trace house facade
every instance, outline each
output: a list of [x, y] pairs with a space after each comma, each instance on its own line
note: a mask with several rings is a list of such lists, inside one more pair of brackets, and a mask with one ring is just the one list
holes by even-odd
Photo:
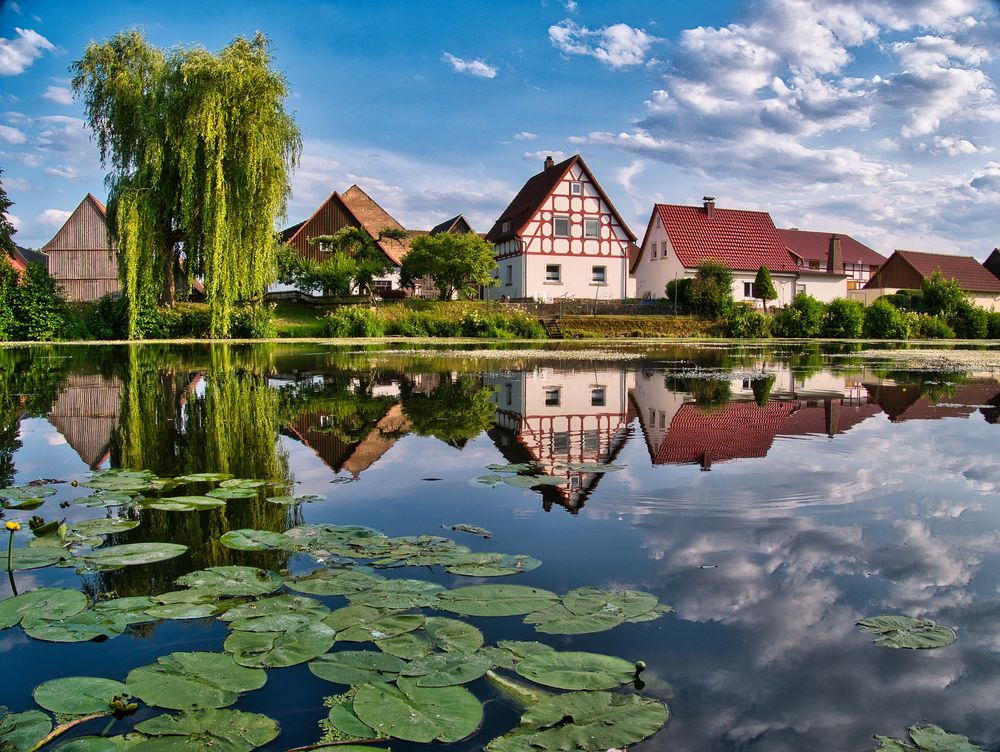
[[635, 238], [581, 157], [576, 155], [556, 164], [550, 156], [545, 161], [543, 170], [529, 179], [486, 235], [486, 240], [492, 243], [497, 261], [499, 286], [486, 289], [485, 296], [491, 299], [538, 299], [550, 301], [562, 298], [621, 300], [629, 295], [629, 269], [628, 246]]
[[88, 193], [51, 240], [41, 249], [48, 257], [48, 270], [70, 301], [92, 301], [120, 291], [116, 253], [108, 232], [106, 208], [96, 197]]
[[778, 232], [803, 275], [824, 272], [842, 272], [846, 277], [846, 290], [861, 289], [885, 262], [887, 258], [847, 234], [810, 231], [793, 229], [779, 229]]
[[858, 294], [858, 298], [869, 304], [879, 297], [906, 289], [919, 289], [923, 280], [938, 272], [945, 278], [955, 280], [972, 303], [992, 311], [1000, 310], [1000, 279], [982, 264], [972, 257], [946, 254], [896, 250]]

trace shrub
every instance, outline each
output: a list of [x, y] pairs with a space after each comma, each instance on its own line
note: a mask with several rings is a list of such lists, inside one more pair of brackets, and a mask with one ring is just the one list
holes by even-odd
[[865, 310], [864, 305], [858, 301], [839, 298], [830, 302], [827, 306], [827, 314], [822, 333], [825, 337], [840, 338], [860, 338], [863, 334], [864, 316]]
[[864, 335], [869, 338], [886, 339], [905, 339], [909, 334], [909, 319], [898, 309], [883, 297], [873, 302], [865, 311], [864, 326]]
[[69, 309], [54, 279], [42, 265], [35, 263], [29, 263], [15, 291], [13, 305], [14, 316], [13, 335], [18, 339], [44, 341], [54, 340], [63, 336], [69, 314]]
[[665, 291], [667, 302], [676, 304], [686, 310], [690, 305], [690, 290], [693, 279], [689, 277], [683, 277], [671, 280], [666, 284]]
[[984, 309], [971, 303], [964, 298], [956, 306], [955, 311], [947, 321], [958, 337], [969, 339], [978, 339], [987, 338], [989, 331], [989, 319], [988, 312]]
[[274, 321], [274, 304], [255, 305], [249, 304], [235, 309], [232, 314], [230, 329], [230, 336], [234, 338], [262, 339], [274, 337], [276, 332]]
[[733, 302], [732, 292], [733, 278], [733, 273], [726, 265], [711, 259], [702, 260], [695, 277], [691, 282], [688, 291], [688, 298], [691, 305], [698, 313], [715, 318], [723, 316], [732, 308]]
[[993, 311], [988, 313], [988, 336], [992, 339], [1000, 339], [1000, 311]]
[[382, 319], [375, 310], [359, 306], [350, 306], [337, 309], [328, 314], [324, 319], [324, 330], [327, 337], [380, 337], [385, 335], [385, 326]]
[[943, 339], [955, 337], [955, 333], [943, 318], [939, 316], [931, 316], [924, 314], [920, 314], [915, 317], [913, 335], [922, 338], [935, 339], [939, 338]]
[[792, 304], [783, 309], [775, 315], [772, 327], [772, 331], [776, 336], [801, 338], [818, 336], [823, 329], [826, 316], [826, 305], [806, 293], [797, 294]]
[[[16, 319], [14, 308], [18, 282], [18, 274], [10, 264], [0, 259], [0, 341], [15, 338], [15, 323]], [[6, 253], [1, 248], [0, 253]]]
[[727, 336], [739, 338], [764, 338], [771, 336], [772, 318], [754, 310], [747, 303], [741, 303], [736, 305], [726, 318], [725, 325]]

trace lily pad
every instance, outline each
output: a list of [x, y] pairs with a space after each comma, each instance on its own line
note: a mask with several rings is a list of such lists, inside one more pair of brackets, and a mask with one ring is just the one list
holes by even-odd
[[225, 707], [236, 702], [240, 692], [258, 689], [265, 684], [267, 678], [264, 670], [238, 665], [231, 656], [222, 653], [200, 652], [177, 652], [158, 658], [156, 663], [134, 669], [128, 675], [126, 682], [129, 693], [140, 698], [147, 704], [170, 709], [180, 710], [193, 707], [208, 708]]
[[33, 499], [38, 499], [50, 496], [56, 494], [56, 489], [50, 486], [28, 486], [16, 486], [4, 488], [0, 488], [0, 499], [5, 500], [12, 500], [19, 501]]
[[176, 715], [161, 715], [136, 724], [136, 730], [153, 738], [129, 747], [129, 752], [175, 752], [179, 750], [217, 750], [221, 752], [249, 752], [270, 742], [278, 736], [279, 728], [277, 722], [263, 715], [227, 709], [208, 708], [195, 710]]
[[123, 532], [133, 529], [139, 525], [139, 521], [115, 517], [113, 518], [99, 518], [75, 522], [68, 527], [67, 534], [75, 534], [85, 537], [89, 537]]
[[307, 494], [298, 496], [288, 495], [267, 497], [267, 501], [279, 505], [290, 506], [305, 503], [325, 500], [326, 496], [318, 494]]
[[572, 692], [543, 698], [529, 707], [522, 716], [520, 724], [507, 734], [489, 743], [486, 748], [490, 752], [537, 752], [541, 750], [577, 750], [581, 752], [602, 752], [615, 748], [620, 749], [637, 743], [657, 732], [667, 721], [668, 711], [665, 705], [657, 701], [635, 695], [624, 695], [607, 692]]
[[933, 620], [897, 615], [882, 615], [861, 620], [857, 624], [865, 631], [878, 635], [874, 641], [876, 645], [893, 648], [920, 649], [927, 649], [943, 647], [955, 642], [956, 636], [951, 628], [938, 625]]
[[72, 715], [82, 715], [109, 711], [109, 702], [113, 697], [127, 695], [126, 685], [116, 680], [93, 677], [67, 677], [52, 680], [42, 683], [35, 688], [33, 695], [36, 703], [51, 712]]
[[216, 499], [227, 500], [255, 498], [259, 495], [257, 489], [251, 488], [238, 487], [234, 488], [218, 488], [207, 491], [206, 496]]
[[388, 684], [366, 684], [359, 688], [354, 700], [354, 709], [360, 720], [381, 735], [417, 742], [454, 742], [469, 736], [477, 730], [482, 720], [482, 707], [477, 699], [462, 687], [423, 688], [401, 677], [395, 686]]
[[312, 673], [322, 679], [335, 683], [354, 686], [368, 683], [393, 682], [399, 673], [407, 667], [406, 661], [378, 651], [340, 651], [319, 656], [308, 664]]
[[482, 633], [472, 625], [454, 619], [439, 617], [428, 617], [421, 629], [394, 637], [375, 641], [376, 645], [384, 652], [410, 661], [430, 654], [437, 649], [450, 652], [473, 653], [482, 647], [484, 640]]
[[333, 595], [351, 595], [371, 588], [386, 580], [382, 576], [349, 569], [321, 569], [304, 576], [290, 578], [285, 582], [289, 588], [296, 591], [316, 595], [326, 596]]
[[904, 741], [878, 735], [874, 737], [880, 744], [879, 750], [890, 752], [915, 752], [919, 750], [926, 752], [983, 752], [981, 747], [970, 742], [967, 737], [947, 732], [937, 726], [926, 724], [922, 724], [909, 727], [908, 734], [916, 746], [912, 746]]
[[225, 506], [225, 500], [207, 496], [188, 496], [153, 498], [142, 501], [142, 506], [165, 511], [186, 512], [207, 510]]
[[[327, 720], [330, 725], [346, 737], [359, 740], [374, 738], [376, 735], [375, 731], [361, 721], [353, 710], [353, 703], [337, 704], [330, 709]], [[359, 752], [371, 752], [375, 748], [364, 746], [346, 746], [338, 744], [337, 750], [348, 750], [353, 749]]]
[[336, 632], [321, 621], [317, 620], [279, 632], [262, 632], [234, 631], [225, 639], [224, 648], [233, 654], [234, 660], [242, 666], [261, 667], [281, 667], [294, 665], [311, 660], [327, 652], [335, 642]]
[[420, 580], [406, 579], [391, 579], [376, 583], [368, 589], [347, 596], [352, 603], [381, 608], [406, 609], [430, 606], [444, 589], [441, 585]]
[[86, 609], [88, 604], [87, 598], [81, 591], [59, 588], [43, 588], [38, 590], [31, 591], [0, 601], [0, 629], [5, 629], [19, 624], [24, 616], [32, 619], [41, 618], [59, 619], [74, 615]]
[[82, 642], [94, 640], [100, 641], [116, 637], [123, 633], [127, 626], [127, 621], [121, 616], [114, 614], [103, 614], [88, 610], [58, 619], [36, 616], [22, 618], [22, 627], [26, 634], [36, 639], [53, 642]]
[[468, 557], [466, 561], [446, 567], [446, 571], [452, 574], [477, 577], [492, 577], [514, 575], [533, 570], [541, 566], [541, 561], [526, 555], [514, 555], [495, 553], [485, 553]]
[[127, 625], [153, 621], [154, 617], [147, 614], [145, 610], [157, 604], [150, 598], [145, 596], [131, 596], [96, 602], [91, 608], [95, 613], [103, 615], [112, 615], [116, 618], [123, 620]]
[[217, 610], [217, 606], [211, 603], [174, 603], [150, 606], [145, 613], [157, 619], [168, 619], [181, 620], [203, 618], [213, 616]]
[[504, 482], [505, 476], [497, 475], [484, 475], [468, 480], [469, 484], [475, 486], [483, 486], [492, 487], [500, 484]]
[[387, 609], [379, 609], [358, 604], [353, 605], [334, 611], [323, 619], [324, 623], [336, 630], [338, 641], [355, 642], [375, 641], [393, 637], [413, 631], [421, 627], [425, 622], [425, 616], [417, 614], [399, 614]]
[[36, 509], [44, 504], [44, 499], [40, 498], [31, 498], [18, 501], [0, 501], [0, 507], [6, 509], [24, 511], [30, 511]]
[[486, 466], [486, 469], [492, 472], [505, 473], [519, 473], [528, 471], [536, 466], [532, 463], [513, 463], [509, 464], [491, 464]]
[[444, 687], [468, 683], [483, 676], [493, 666], [493, 662], [489, 657], [476, 653], [456, 653], [436, 653], [417, 659], [410, 663], [400, 672], [403, 676], [416, 678], [416, 684], [420, 687]]
[[124, 544], [97, 549], [81, 554], [77, 557], [88, 563], [104, 567], [115, 567], [139, 565], [159, 562], [171, 559], [181, 555], [187, 551], [187, 546], [173, 543], [157, 542]]
[[518, 674], [532, 681], [545, 686], [571, 690], [589, 690], [614, 689], [633, 680], [636, 670], [634, 664], [616, 657], [584, 652], [561, 652], [554, 651], [540, 653], [525, 658], [517, 664], [515, 669]]
[[220, 542], [229, 549], [240, 550], [257, 551], [268, 550], [295, 550], [296, 544], [283, 534], [267, 530], [239, 529], [224, 533], [220, 538]]
[[12, 570], [21, 571], [46, 567], [67, 560], [68, 556], [65, 550], [57, 547], [22, 547], [13, 549], [11, 558]]
[[177, 579], [177, 584], [191, 588], [213, 590], [221, 595], [238, 596], [264, 595], [280, 589], [283, 583], [281, 576], [274, 572], [253, 567], [239, 566], [218, 566], [189, 573]]
[[176, 480], [182, 482], [215, 482], [224, 481], [232, 478], [232, 474], [217, 472], [205, 472], [189, 474], [177, 477]]
[[230, 629], [239, 631], [270, 632], [286, 631], [321, 619], [330, 613], [330, 609], [318, 600], [301, 596], [283, 594], [240, 605], [228, 610], [221, 618], [229, 623]]
[[625, 622], [624, 614], [619, 609], [609, 609], [586, 614], [578, 614], [571, 611], [561, 603], [547, 609], [529, 614], [524, 619], [525, 623], [535, 625], [536, 631], [552, 634], [580, 634], [595, 633], [609, 630]]
[[484, 528], [466, 523], [457, 523], [457, 524], [446, 526], [445, 527], [454, 531], [469, 533], [469, 534], [488, 539], [492, 537], [492, 532]]
[[254, 489], [269, 485], [268, 481], [253, 479], [248, 479], [233, 478], [222, 481], [220, 484], [220, 488], [235, 488]]
[[625, 469], [624, 466], [605, 463], [569, 463], [565, 466], [570, 470], [580, 472], [595, 474], [599, 474], [619, 471]]
[[556, 594], [546, 590], [518, 585], [473, 585], [443, 592], [438, 595], [435, 607], [441, 609], [464, 615], [479, 616], [508, 616], [532, 613], [554, 605], [560, 600]]
[[567, 483], [568, 479], [564, 477], [544, 475], [535, 476], [521, 475], [503, 477], [503, 482], [509, 485], [519, 488], [532, 488], [543, 485], [563, 485]]
[[37, 742], [49, 734], [52, 728], [51, 720], [47, 715], [36, 710], [31, 710], [19, 713], [9, 714], [6, 707], [0, 706], [0, 749], [4, 752], [25, 752], [35, 746]]

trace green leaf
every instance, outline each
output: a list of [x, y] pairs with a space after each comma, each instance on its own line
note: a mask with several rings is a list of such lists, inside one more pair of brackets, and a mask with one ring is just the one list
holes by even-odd
[[624, 466], [604, 463], [569, 463], [565, 466], [572, 471], [595, 474], [613, 472], [619, 471], [625, 469]]
[[189, 482], [216, 482], [228, 480], [234, 476], [228, 473], [221, 473], [203, 472], [184, 475], [176, 478], [177, 481], [188, 483]]
[[267, 501], [279, 505], [290, 506], [299, 504], [324, 500], [327, 498], [323, 495], [315, 494], [305, 494], [296, 496], [288, 495], [267, 497]]
[[147, 614], [145, 610], [156, 605], [151, 598], [143, 596], [132, 596], [96, 602], [91, 609], [99, 615], [108, 615], [121, 620], [128, 624], [135, 624], [153, 621], [154, 617]]
[[273, 592], [281, 588], [284, 580], [277, 573], [253, 567], [239, 566], [218, 566], [189, 573], [177, 579], [177, 584], [191, 588], [212, 590], [222, 595], [239, 596], [260, 595]]
[[463, 687], [421, 688], [414, 682], [399, 678], [397, 687], [387, 684], [366, 684], [359, 688], [354, 700], [354, 709], [360, 720], [381, 735], [417, 742], [454, 742], [469, 736], [477, 730], [482, 720], [482, 707], [477, 699]]
[[428, 655], [436, 649], [450, 652], [473, 653], [482, 647], [484, 640], [482, 633], [470, 624], [454, 619], [439, 617], [428, 617], [421, 629], [394, 637], [374, 641], [379, 649], [391, 655], [410, 660]]
[[901, 740], [878, 735], [874, 737], [880, 744], [878, 750], [885, 752], [915, 752], [919, 750], [926, 752], [983, 752], [981, 747], [973, 744], [964, 736], [947, 732], [937, 726], [924, 724], [909, 727], [908, 733], [916, 746], [912, 746]]
[[483, 475], [471, 479], [468, 481], [470, 485], [477, 486], [482, 486], [493, 487], [504, 482], [506, 476], [496, 475]]
[[47, 681], [37, 686], [33, 693], [35, 702], [42, 707], [54, 713], [73, 715], [83, 715], [104, 712], [109, 712], [109, 703], [113, 697], [127, 695], [127, 689], [124, 683], [109, 679], [93, 677], [67, 677]]
[[[336, 729], [349, 738], [357, 740], [375, 738], [376, 732], [361, 721], [353, 711], [353, 705], [341, 704], [330, 708], [327, 721]], [[337, 745], [336, 750], [354, 749], [369, 752], [375, 748], [365, 747]]]
[[589, 586], [573, 589], [565, 595], [562, 600], [567, 609], [576, 614], [592, 614], [604, 611], [620, 611], [626, 620], [644, 615], [654, 610], [659, 604], [656, 596], [641, 591], [625, 590], [609, 590]]
[[29, 486], [17, 486], [4, 488], [0, 488], [0, 499], [5, 500], [13, 500], [18, 501], [44, 498], [56, 494], [56, 489], [51, 486]]
[[616, 657], [584, 652], [558, 652], [554, 651], [541, 653], [524, 658], [515, 667], [516, 672], [523, 677], [545, 686], [571, 690], [589, 690], [614, 689], [633, 680], [636, 672], [634, 664]]
[[257, 489], [237, 487], [239, 488], [218, 488], [208, 491], [205, 495], [211, 498], [225, 500], [257, 498], [258, 494]]
[[464, 532], [487, 539], [492, 537], [492, 532], [484, 528], [466, 523], [458, 523], [453, 525], [443, 526], [454, 531]]
[[234, 478], [225, 480], [220, 483], [220, 487], [225, 488], [231, 488], [254, 489], [263, 487], [270, 484], [268, 482], [263, 480]]
[[103, 614], [88, 610], [59, 619], [51, 619], [38, 616], [25, 616], [22, 620], [22, 627], [26, 634], [36, 639], [53, 642], [80, 642], [115, 638], [125, 631], [128, 622], [122, 617], [115, 614]]
[[492, 472], [505, 473], [519, 473], [529, 471], [535, 467], [534, 463], [513, 463], [509, 464], [491, 464], [486, 466], [486, 469]]
[[77, 737], [58, 748], [58, 752], [124, 752], [125, 748], [124, 737], [103, 737], [87, 736], [85, 737]]
[[421, 627], [425, 622], [425, 617], [421, 615], [394, 614], [387, 610], [358, 605], [354, 605], [332, 612], [323, 622], [337, 630], [337, 641], [362, 642], [380, 640], [411, 632]]
[[250, 668], [239, 665], [228, 654], [204, 652], [176, 652], [157, 659], [156, 663], [134, 669], [129, 674], [126, 680], [129, 693], [140, 698], [147, 704], [170, 709], [180, 710], [193, 707], [210, 708], [224, 707], [235, 703], [240, 693], [261, 688], [266, 682], [266, 673], [258, 668]]
[[114, 517], [116, 518], [99, 518], [75, 522], [68, 527], [67, 533], [79, 535], [86, 538], [96, 536], [124, 532], [139, 526], [139, 521]]
[[563, 485], [568, 483], [568, 478], [564, 477], [544, 475], [535, 476], [519, 475], [503, 477], [503, 482], [509, 485], [519, 488], [532, 488], [543, 485]]
[[37, 569], [55, 564], [68, 558], [68, 554], [62, 548], [47, 548], [23, 547], [14, 549], [11, 557], [12, 569], [18, 571]]
[[220, 542], [229, 549], [254, 551], [271, 550], [295, 550], [296, 544], [283, 534], [266, 530], [244, 529], [237, 529], [221, 535]]
[[546, 590], [518, 585], [475, 585], [455, 589], [440, 593], [434, 607], [463, 615], [480, 616], [506, 616], [526, 614], [541, 610], [556, 604], [559, 599], [556, 594]]
[[477, 577], [491, 577], [513, 575], [533, 570], [541, 566], [541, 561], [526, 555], [514, 555], [495, 553], [472, 554], [464, 561], [446, 567], [446, 571], [452, 574]]
[[606, 692], [574, 692], [546, 697], [529, 707], [522, 716], [520, 724], [506, 735], [490, 742], [486, 748], [490, 752], [537, 752], [541, 750], [577, 750], [581, 752], [602, 752], [614, 748], [623, 748], [641, 741], [656, 733], [667, 721], [668, 713], [666, 706], [657, 701], [635, 695], [623, 695]]
[[0, 601], [0, 629], [5, 629], [20, 623], [23, 617], [61, 619], [78, 613], [87, 608], [88, 600], [82, 592], [76, 590], [59, 588], [43, 588], [28, 592]]
[[407, 579], [391, 579], [376, 583], [368, 589], [347, 596], [352, 603], [371, 607], [401, 609], [416, 608], [428, 606], [435, 602], [437, 594], [444, 591], [443, 586], [433, 583], [419, 580]]
[[534, 625], [537, 631], [550, 634], [579, 634], [594, 633], [609, 630], [623, 623], [625, 618], [622, 612], [617, 609], [597, 612], [590, 614], [575, 614], [560, 603], [547, 609], [529, 614], [524, 619], [525, 623]]
[[52, 725], [50, 718], [39, 711], [33, 710], [8, 715], [6, 707], [0, 706], [0, 751], [5, 752], [26, 752], [51, 731]]
[[151, 498], [142, 502], [142, 506], [159, 510], [180, 512], [199, 511], [217, 508], [225, 506], [225, 500], [206, 496], [191, 496]]
[[299, 664], [313, 659], [329, 650], [335, 642], [336, 632], [321, 621], [314, 621], [280, 632], [259, 632], [237, 631], [231, 633], [224, 642], [224, 647], [240, 665], [258, 667], [281, 667]]
[[322, 655], [309, 663], [309, 670], [319, 678], [335, 683], [347, 685], [359, 685], [368, 683], [391, 682], [395, 680], [397, 675], [407, 666], [404, 660], [376, 651], [341, 651]]
[[298, 627], [319, 620], [331, 612], [321, 601], [301, 596], [283, 594], [240, 605], [230, 609], [220, 617], [225, 621], [229, 621], [231, 630], [262, 632], [279, 632]]
[[187, 546], [179, 544], [156, 542], [145, 542], [119, 545], [101, 548], [81, 554], [77, 557], [91, 564], [106, 567], [114, 567], [138, 565], [153, 563], [171, 559], [181, 555], [187, 551]]
[[956, 641], [956, 636], [953, 630], [947, 627], [938, 625], [933, 620], [897, 615], [882, 615], [861, 620], [857, 623], [864, 631], [879, 635], [874, 641], [876, 645], [893, 648], [920, 649], [927, 649], [943, 647]]
[[223, 710], [210, 708], [190, 711], [177, 715], [161, 715], [136, 724], [136, 730], [153, 738], [141, 742], [130, 748], [129, 752], [176, 752], [180, 750], [212, 750], [216, 752], [249, 752], [270, 742], [278, 736], [279, 728], [277, 722], [263, 715], [227, 709]]
[[145, 613], [157, 619], [168, 619], [181, 620], [203, 618], [213, 616], [217, 610], [217, 605], [210, 603], [175, 603], [150, 606]]
[[45, 499], [39, 498], [29, 498], [17, 502], [11, 501], [0, 501], [0, 508], [23, 511], [31, 511], [43, 505]]
[[371, 588], [385, 580], [382, 576], [349, 569], [319, 569], [305, 576], [288, 578], [286, 583], [290, 589], [305, 593], [324, 596], [335, 595], [351, 595]]
[[421, 687], [443, 687], [467, 683], [483, 676], [494, 664], [488, 656], [477, 653], [437, 653], [419, 658], [410, 663], [401, 671], [401, 676], [416, 677], [416, 684]]

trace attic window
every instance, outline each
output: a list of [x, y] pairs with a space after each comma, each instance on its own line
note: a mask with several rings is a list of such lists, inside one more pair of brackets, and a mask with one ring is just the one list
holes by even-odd
[[589, 238], [598, 238], [600, 235], [600, 224], [598, 218], [586, 218], [584, 221], [584, 237]]
[[509, 220], [507, 221], [502, 222], [501, 227], [501, 233], [505, 233], [509, 232], [511, 228], [511, 224]]
[[566, 238], [570, 237], [570, 218], [567, 216], [557, 216], [553, 218], [553, 235], [556, 237]]
[[570, 194], [573, 196], [582, 196], [583, 192], [583, 184], [580, 182], [570, 182]]
[[653, 242], [650, 246], [651, 250], [651, 255], [652, 259], [656, 259], [657, 257], [657, 243]]

